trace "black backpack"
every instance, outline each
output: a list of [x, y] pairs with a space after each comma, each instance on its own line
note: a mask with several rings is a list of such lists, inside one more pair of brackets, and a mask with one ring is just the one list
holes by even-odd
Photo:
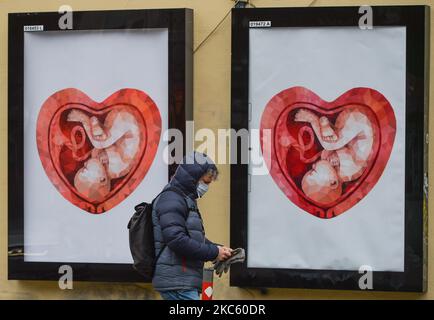
[[159, 257], [165, 248], [165, 243], [156, 257], [155, 253], [154, 234], [153, 230], [152, 213], [153, 205], [156, 198], [164, 192], [169, 191], [173, 191], [181, 195], [185, 199], [185, 195], [179, 190], [170, 186], [169, 188], [164, 190], [152, 200], [151, 204], [143, 202], [135, 206], [135, 212], [128, 223], [129, 235], [129, 240], [130, 250], [134, 261], [133, 268], [142, 275], [147, 278], [152, 279], [156, 263]]

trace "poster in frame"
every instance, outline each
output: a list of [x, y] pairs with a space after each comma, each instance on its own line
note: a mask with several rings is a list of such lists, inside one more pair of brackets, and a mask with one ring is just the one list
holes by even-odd
[[[176, 168], [167, 161], [168, 143], [163, 136], [166, 129], [177, 129], [185, 135], [185, 122], [192, 119], [192, 81], [193, 11], [189, 9], [147, 9], [141, 10], [89, 11], [73, 11], [72, 16], [72, 28], [67, 28], [58, 22], [63, 15], [55, 12], [9, 14], [8, 129], [8, 280], [59, 280], [59, 266], [69, 265], [74, 273], [74, 280], [87, 281], [146, 282], [132, 267], [132, 259], [129, 251], [127, 223], [134, 212], [134, 205], [152, 199], [168, 181]], [[114, 164], [120, 156], [123, 162], [117, 168]]]
[[[248, 129], [260, 131], [258, 135], [252, 134], [248, 151], [243, 144], [237, 146], [238, 162], [231, 165], [231, 248], [246, 247], [247, 258], [244, 263], [231, 266], [230, 286], [359, 290], [367, 288], [366, 275], [372, 270], [372, 290], [425, 292], [427, 277], [427, 163], [429, 24], [430, 7], [426, 6], [373, 6], [365, 10], [355, 7], [280, 8], [233, 9], [232, 15], [232, 84], [231, 125], [234, 130]], [[258, 158], [267, 171], [255, 170], [255, 163], [242, 163], [240, 157], [243, 152], [249, 152], [251, 159]], [[360, 24], [361, 17], [371, 9], [373, 29]], [[363, 140], [369, 144], [365, 149], [358, 143]], [[368, 151], [360, 158], [361, 149]], [[355, 157], [363, 162], [351, 162]]]

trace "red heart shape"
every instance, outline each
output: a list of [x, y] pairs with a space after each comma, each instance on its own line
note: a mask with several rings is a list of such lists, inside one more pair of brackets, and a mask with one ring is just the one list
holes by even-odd
[[37, 145], [40, 158], [46, 174], [62, 196], [73, 204], [90, 213], [99, 214], [107, 211], [116, 206], [132, 193], [144, 178], [152, 163], [159, 144], [161, 129], [161, 118], [157, 106], [149, 96], [141, 91], [133, 89], [121, 89], [100, 103], [94, 101], [81, 91], [73, 88], [69, 88], [57, 92], [49, 97], [42, 106], [37, 119]]
[[396, 120], [392, 107], [385, 97], [377, 91], [369, 88], [353, 88], [331, 102], [324, 101], [313, 92], [303, 87], [292, 87], [277, 94], [266, 105], [261, 120], [260, 133], [261, 149], [270, 174], [279, 187], [292, 202], [302, 209], [319, 218], [333, 218], [345, 212], [366, 196], [378, 181], [389, 159], [396, 133]]

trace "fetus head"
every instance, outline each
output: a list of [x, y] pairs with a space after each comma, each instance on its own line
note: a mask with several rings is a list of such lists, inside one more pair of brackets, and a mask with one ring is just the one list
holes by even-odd
[[312, 169], [305, 174], [302, 180], [302, 189], [306, 196], [316, 202], [323, 205], [327, 205], [332, 203], [340, 197], [342, 193], [342, 184], [335, 170], [329, 162], [325, 160], [321, 160], [312, 165]]
[[105, 196], [110, 192], [110, 181], [107, 175], [104, 165], [97, 159], [93, 158], [87, 160], [81, 169], [78, 170], [75, 176], [74, 181], [74, 185], [78, 192], [89, 199], [93, 201], [100, 201], [104, 200]]

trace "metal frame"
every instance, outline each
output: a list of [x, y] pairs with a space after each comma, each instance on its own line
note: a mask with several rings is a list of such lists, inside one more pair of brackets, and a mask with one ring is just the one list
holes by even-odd
[[[403, 26], [407, 27], [406, 46], [406, 146], [405, 161], [406, 165], [405, 202], [405, 272], [373, 272], [374, 291], [413, 291], [420, 292], [426, 290], [427, 242], [427, 144], [426, 137], [428, 125], [429, 23], [430, 8], [426, 6], [373, 6], [373, 26]], [[360, 16], [358, 7], [311, 7], [309, 8], [278, 8], [234, 9], [232, 13], [232, 128], [236, 130], [249, 129], [249, 100], [249, 21], [271, 21], [271, 27], [286, 27], [357, 26]], [[236, 264], [231, 267], [230, 282], [231, 286], [248, 287], [274, 287], [360, 290], [358, 283], [361, 276], [357, 271], [254, 268], [247, 268], [247, 261], [242, 264]], [[231, 248], [244, 247], [248, 251], [248, 164], [232, 164], [231, 169]], [[241, 146], [238, 146], [237, 154], [241, 155]]]
[[[43, 13], [15, 13], [9, 14], [9, 45], [8, 96], [8, 204], [8, 238], [9, 242], [8, 255], [8, 279], [29, 280], [58, 280], [60, 276], [58, 272], [60, 265], [69, 264], [74, 270], [74, 280], [103, 281], [126, 281], [137, 282], [148, 281], [151, 279], [144, 279], [135, 272], [130, 264], [72, 263], [67, 261], [56, 263], [24, 262], [24, 187], [25, 181], [23, 176], [24, 158], [23, 120], [24, 94], [24, 26], [44, 25], [44, 32], [50, 31], [69, 32], [71, 30], [60, 30], [58, 24], [60, 15], [56, 11]], [[193, 66], [193, 11], [189, 9], [155, 9], [150, 10], [91, 11], [73, 12], [74, 30], [142, 29], [149, 28], [167, 28], [169, 33], [169, 47], [168, 60], [169, 72], [168, 76], [169, 86], [168, 94], [169, 106], [169, 128], [176, 128], [185, 133], [185, 124], [187, 120], [192, 120], [193, 112], [192, 108]], [[175, 170], [175, 164], [168, 167], [169, 178]]]

